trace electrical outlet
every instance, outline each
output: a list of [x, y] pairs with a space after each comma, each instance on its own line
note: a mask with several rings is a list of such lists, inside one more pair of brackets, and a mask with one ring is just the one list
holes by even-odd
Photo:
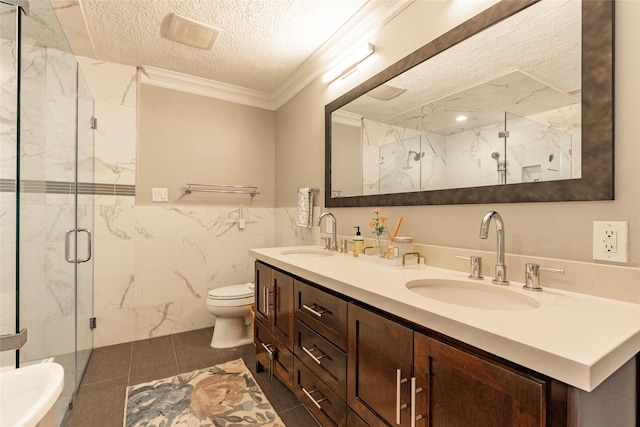
[[593, 259], [607, 261], [624, 263], [628, 263], [628, 222], [624, 221], [593, 221]]

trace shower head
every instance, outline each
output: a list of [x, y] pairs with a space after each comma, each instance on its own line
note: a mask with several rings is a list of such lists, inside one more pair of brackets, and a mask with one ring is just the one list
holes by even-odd
[[493, 152], [491, 155], [492, 158], [496, 160], [498, 160], [500, 157], [500, 153], [498, 152]]

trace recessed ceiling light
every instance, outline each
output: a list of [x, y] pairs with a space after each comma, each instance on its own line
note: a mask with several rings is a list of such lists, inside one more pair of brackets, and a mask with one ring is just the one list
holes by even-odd
[[465, 121], [469, 118], [467, 116], [461, 115], [457, 117], [456, 116], [456, 121], [461, 122]]
[[221, 31], [214, 27], [172, 13], [169, 16], [169, 23], [166, 38], [173, 41], [189, 46], [205, 50], [210, 50]]

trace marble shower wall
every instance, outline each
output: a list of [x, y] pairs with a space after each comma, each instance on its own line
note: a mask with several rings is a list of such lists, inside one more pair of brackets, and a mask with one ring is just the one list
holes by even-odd
[[[524, 118], [508, 114], [506, 126], [510, 133], [505, 153], [504, 139], [498, 137], [498, 133], [506, 128], [504, 123], [497, 123], [466, 131], [445, 135], [434, 133], [425, 133], [362, 119], [363, 174], [363, 194], [370, 194], [432, 190], [500, 184], [498, 164], [491, 154], [498, 153], [500, 162], [504, 162], [506, 153], [506, 183], [516, 183], [537, 180], [550, 180], [579, 178], [581, 165], [580, 104], [541, 113]], [[414, 160], [419, 155], [420, 161]]]

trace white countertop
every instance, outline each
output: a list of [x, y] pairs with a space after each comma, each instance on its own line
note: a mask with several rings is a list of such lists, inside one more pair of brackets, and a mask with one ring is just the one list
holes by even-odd
[[348, 254], [336, 253], [332, 256], [320, 257], [282, 255], [283, 250], [321, 249], [314, 246], [254, 249], [248, 252], [254, 258], [357, 300], [476, 347], [586, 391], [591, 391], [640, 351], [640, 305], [548, 288], [539, 293], [522, 290], [522, 283], [512, 281], [508, 289], [536, 299], [541, 305], [537, 308], [528, 310], [508, 311], [472, 308], [451, 304], [418, 295], [406, 288], [405, 284], [413, 279], [442, 278], [480, 283], [493, 287], [490, 276], [479, 282], [468, 279], [467, 274], [425, 265], [401, 268], [371, 263]]

